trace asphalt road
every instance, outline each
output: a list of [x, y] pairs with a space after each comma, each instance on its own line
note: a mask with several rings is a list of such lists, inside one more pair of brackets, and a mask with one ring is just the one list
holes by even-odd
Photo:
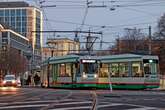
[[98, 110], [165, 110], [165, 91], [135, 91], [121, 90], [123, 91], [116, 90], [111, 93], [110, 91], [106, 90], [66, 90], [58, 89], [36, 88], [0, 88], [0, 110], [92, 110], [90, 109], [95, 108]]

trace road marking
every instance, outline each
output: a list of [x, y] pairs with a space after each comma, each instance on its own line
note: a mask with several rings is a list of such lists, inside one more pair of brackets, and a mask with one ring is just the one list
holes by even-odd
[[[14, 106], [10, 106], [0, 107], [0, 109], [8, 109], [21, 108], [29, 108], [40, 107], [44, 107], [50, 105], [48, 104], [37, 104], [35, 105], [22, 105]], [[62, 103], [58, 103], [53, 106], [63, 105], [77, 104], [84, 104], [91, 103], [91, 101], [86, 101], [88, 102], [76, 102]], [[64, 106], [62, 106], [62, 107], [63, 107]]]
[[111, 103], [111, 104], [99, 105], [98, 108], [107, 107], [118, 106], [123, 105], [125, 104], [117, 103]]
[[[81, 106], [77, 107], [72, 106], [74, 107], [68, 107], [64, 105], [79, 104], [88, 104], [93, 102], [91, 101], [85, 101], [81, 102], [69, 102], [59, 103], [53, 104], [55, 105], [51, 107], [60, 106], [61, 104], [61, 108], [49, 109], [52, 110], [66, 110], [81, 109], [90, 109], [93, 107], [88, 105], [86, 106], [82, 105], [84, 106], [79, 105]], [[107, 107], [117, 106], [124, 105], [134, 106], [139, 107], [139, 106], [142, 108], [127, 109], [130, 110], [151, 110], [156, 109], [154, 110], [159, 109], [154, 107], [149, 107], [137, 105], [132, 104], [116, 103], [112, 103], [108, 104], [106, 103], [102, 105], [98, 105], [98, 108]], [[51, 105], [49, 104], [36, 104], [34, 105], [20, 105], [10, 106], [0, 107], [0, 110], [6, 109], [10, 109], [25, 108], [30, 108], [41, 107], [45, 107]], [[27, 102], [23, 102], [24, 104], [33, 103], [44, 102], [48, 102], [57, 101], [55, 100], [49, 100], [45, 101], [35, 101], [29, 102], [31, 101]], [[22, 103], [20, 102], [15, 102], [15, 104], [18, 103]], [[4, 105], [2, 104], [7, 104], [5, 103], [0, 103], [0, 104]]]
[[[56, 101], [57, 102], [59, 102], [70, 97], [71, 95], [72, 97], [73, 92], [70, 90], [68, 95], [64, 97], [63, 98]], [[54, 106], [54, 102], [53, 104], [49, 104], [49, 105], [45, 107], [40, 109], [41, 110], [48, 110], [50, 106], [51, 107]]]
[[[93, 107], [91, 106], [84, 106], [80, 107], [70, 107], [64, 108], [60, 108], [56, 109], [58, 108], [54, 109], [49, 109], [52, 110], [68, 110], [81, 109], [91, 109]], [[109, 107], [122, 105], [124, 104], [113, 103], [111, 104], [106, 105], [108, 104], [105, 105], [100, 105], [96, 108]]]
[[10, 103], [0, 103], [0, 105], [5, 105]]
[[146, 108], [140, 108], [128, 109], [126, 110], [158, 110], [158, 108], [148, 107], [144, 107]]
[[0, 109], [3, 109], [1, 110], [5, 109], [9, 109], [22, 108], [27, 108], [38, 107], [42, 107], [50, 105], [48, 104], [40, 104], [36, 105], [24, 105], [14, 106], [10, 106], [0, 107]]
[[[151, 107], [140, 105], [130, 104], [122, 103], [125, 105], [138, 107], [145, 108], [156, 109], [156, 110], [159, 109], [155, 107]], [[134, 110], [136, 110], [135, 108]]]
[[54, 106], [65, 105], [78, 104], [88, 104], [93, 102], [90, 101], [86, 101], [82, 102], [73, 102], [61, 103], [54, 104]]
[[[47, 103], [52, 102], [57, 102], [57, 100], [44, 100], [46, 101], [42, 100], [44, 101], [29, 101], [23, 102], [19, 102], [5, 103], [0, 103], [0, 105], [10, 104], [8, 105], [15, 104], [25, 104], [38, 103], [45, 103], [43, 102]], [[66, 100], [62, 100], [65, 101], [72, 101], [72, 99], [64, 99]]]
[[90, 109], [92, 107], [90, 106], [83, 106], [81, 107], [70, 107], [64, 108], [52, 109], [48, 109], [51, 110], [68, 110], [81, 109]]
[[92, 107], [90, 106], [83, 106], [81, 107], [70, 107], [64, 108], [52, 109], [48, 109], [51, 110], [68, 110], [81, 109], [90, 109]]

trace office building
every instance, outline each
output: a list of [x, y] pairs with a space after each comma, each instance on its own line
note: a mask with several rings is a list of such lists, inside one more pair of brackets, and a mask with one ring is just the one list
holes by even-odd
[[[22, 2], [18, 1], [19, 2], [0, 2], [0, 23], [5, 25], [5, 26], [22, 35], [29, 39], [29, 41], [31, 45], [33, 53], [33, 58], [32, 56], [33, 62], [32, 60], [34, 67], [40, 64], [41, 58], [42, 39], [42, 34], [40, 31], [42, 31], [42, 12], [37, 8], [33, 6], [31, 6], [27, 3], [26, 2]], [[39, 31], [39, 32], [36, 33], [35, 31]]]
[[2, 79], [2, 76], [8, 73], [9, 72], [18, 75], [19, 73], [23, 73], [23, 72], [27, 71], [27, 67], [28, 63], [27, 55], [29, 55], [32, 53], [28, 53], [26, 52], [30, 52], [29, 49], [29, 40], [25, 37], [18, 33], [13, 31], [14, 30], [8, 29], [7, 29], [0, 24], [0, 79]]

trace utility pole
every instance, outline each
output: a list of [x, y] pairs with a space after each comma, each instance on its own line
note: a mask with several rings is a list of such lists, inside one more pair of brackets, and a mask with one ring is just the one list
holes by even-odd
[[[87, 37], [87, 39], [86, 48], [90, 55], [90, 53], [91, 49], [90, 49], [92, 38], [91, 39], [90, 29]], [[92, 48], [92, 47], [91, 46], [91, 48]]]
[[116, 53], [120, 54], [120, 38], [118, 34], [117, 38], [118, 36], [117, 41], [117, 50], [118, 52]]
[[93, 52], [93, 45], [98, 37], [92, 36], [91, 35], [90, 29], [87, 37], [86, 48], [86, 49], [89, 53], [90, 56], [91, 52], [92, 50]]
[[100, 46], [100, 50], [102, 50], [103, 42], [103, 34], [101, 34]]
[[151, 32], [151, 26], [149, 26], [149, 46], [148, 44], [149, 48], [149, 53], [151, 56], [152, 52], [152, 47], [151, 42], [152, 44], [152, 40], [151, 35], [152, 37]]

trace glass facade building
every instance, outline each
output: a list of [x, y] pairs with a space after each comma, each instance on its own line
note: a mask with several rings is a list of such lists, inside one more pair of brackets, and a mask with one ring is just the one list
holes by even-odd
[[42, 33], [37, 32], [36, 34], [34, 31], [42, 31], [42, 13], [38, 8], [31, 6], [25, 2], [0, 2], [0, 24], [2, 24], [6, 26], [8, 28], [24, 36], [29, 39], [29, 41], [31, 45], [33, 52], [33, 61], [34, 65], [39, 65], [39, 64], [41, 60], [41, 56], [42, 40]]
[[27, 35], [27, 21], [28, 23], [27, 18], [27, 10], [25, 9], [0, 9], [0, 23], [3, 24], [4, 24], [8, 27], [22, 35], [26, 37]]

